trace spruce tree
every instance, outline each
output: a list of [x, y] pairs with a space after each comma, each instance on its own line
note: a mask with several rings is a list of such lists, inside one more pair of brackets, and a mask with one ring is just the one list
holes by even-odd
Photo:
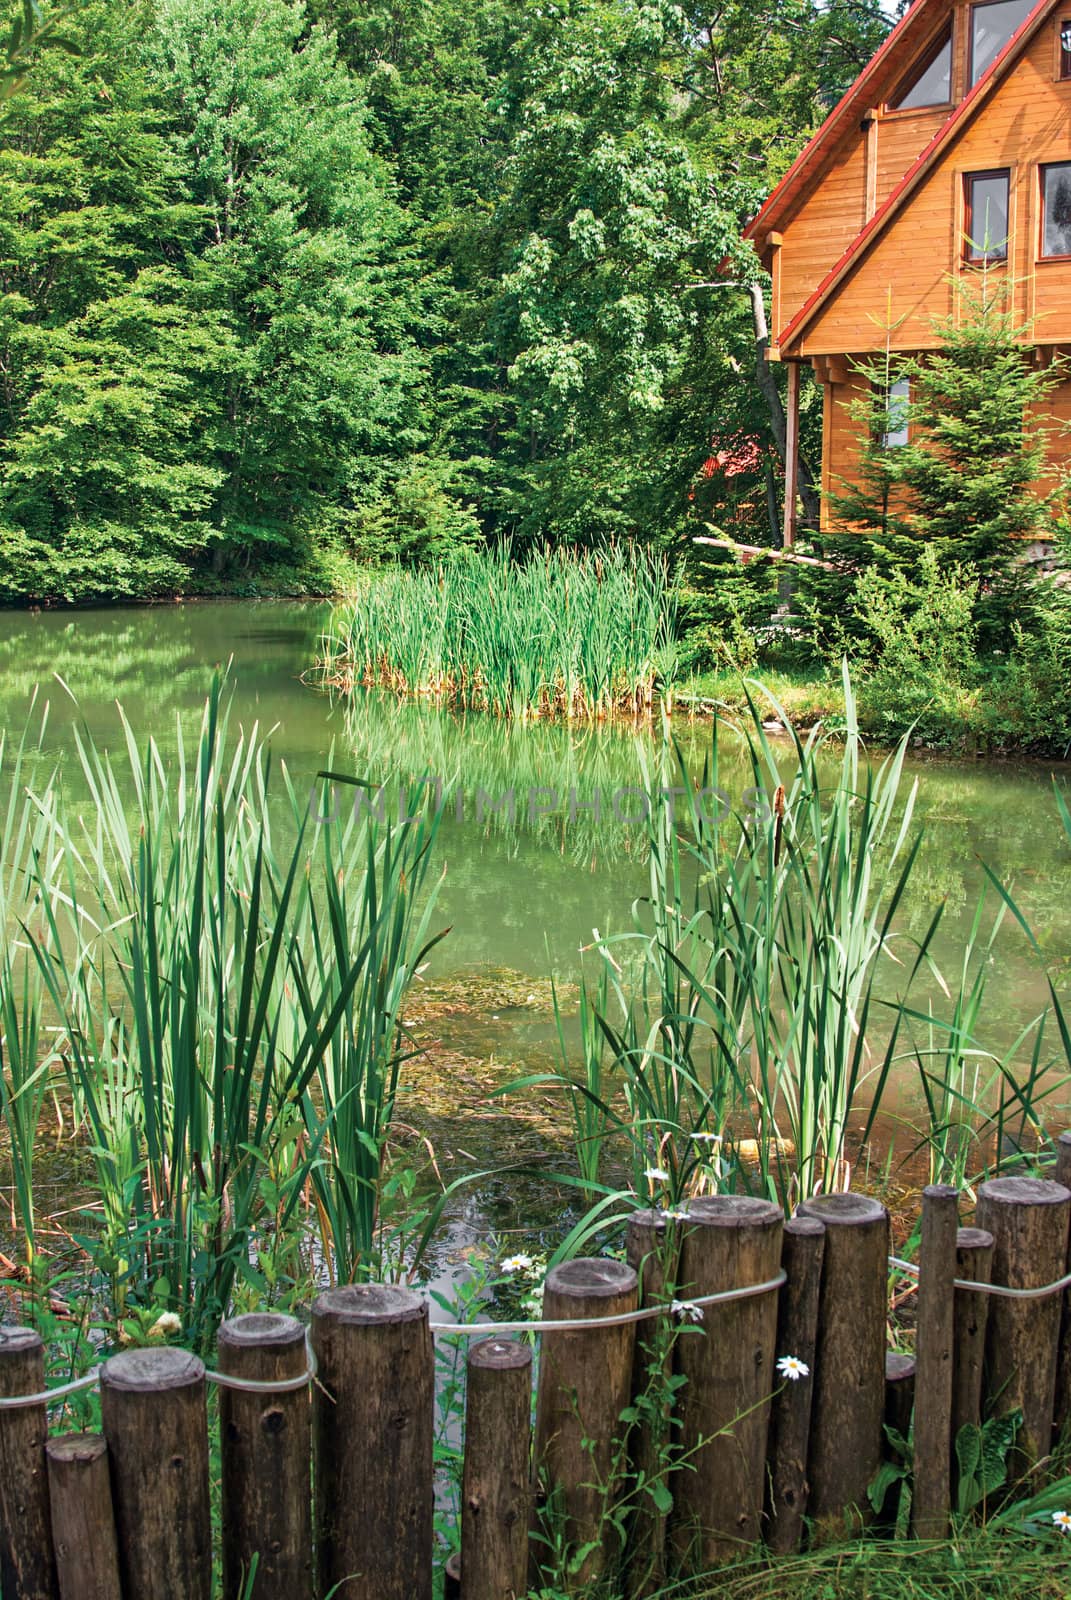
[[[903, 357], [886, 352], [856, 368], [870, 392], [853, 410], [861, 441], [857, 478], [830, 497], [836, 536], [830, 543], [842, 565], [853, 571], [870, 566], [917, 581], [922, 549], [935, 551], [939, 568], [956, 564], [969, 578], [976, 595], [975, 613], [986, 644], [1004, 643], [1010, 627], [1029, 608], [1028, 581], [1020, 560], [1025, 543], [1052, 529], [1063, 483], [1044, 491], [1039, 486], [1057, 424], [1045, 413], [1045, 399], [1062, 375], [1058, 365], [1042, 371], [1033, 364], [1028, 329], [1012, 314], [1008, 281], [983, 272], [976, 283], [956, 283], [954, 315], [934, 325], [941, 344], [935, 350]], [[889, 396], [901, 379], [909, 384], [909, 399], [890, 402]], [[889, 444], [888, 433], [906, 422], [907, 442]]]

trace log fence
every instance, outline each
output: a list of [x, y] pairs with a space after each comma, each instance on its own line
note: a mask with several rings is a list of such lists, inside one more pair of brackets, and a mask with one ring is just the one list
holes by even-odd
[[[269, 1312], [236, 1317], [221, 1325], [215, 1373], [188, 1351], [162, 1346], [122, 1351], [79, 1382], [45, 1391], [43, 1343], [29, 1328], [0, 1328], [0, 1596], [21, 1600], [211, 1600], [217, 1582], [228, 1600], [431, 1600], [437, 1565], [434, 1541], [435, 1337], [470, 1338], [458, 1549], [445, 1564], [442, 1593], [465, 1600], [508, 1600], [525, 1594], [554, 1540], [574, 1553], [571, 1582], [577, 1590], [613, 1563], [629, 1600], [654, 1594], [666, 1577], [718, 1567], [764, 1541], [776, 1594], [778, 1556], [833, 1533], [904, 1530], [897, 1504], [872, 1513], [867, 1492], [887, 1451], [884, 1424], [915, 1442], [910, 1531], [927, 1539], [947, 1531], [955, 1495], [955, 1436], [962, 1426], [1016, 1408], [1023, 1414], [1013, 1470], [1039, 1475], [1067, 1416], [1070, 1188], [1056, 1181], [1011, 1177], [979, 1186], [975, 1228], [958, 1227], [958, 1193], [940, 1186], [925, 1190], [918, 1266], [889, 1257], [889, 1217], [877, 1201], [855, 1194], [814, 1197], [786, 1224], [778, 1207], [745, 1196], [694, 1199], [683, 1212], [638, 1211], [629, 1222], [626, 1260], [571, 1260], [548, 1273], [542, 1323], [434, 1324], [427, 1301], [412, 1290], [370, 1283], [326, 1291], [313, 1302], [309, 1322]], [[915, 1355], [888, 1349], [889, 1264], [919, 1278]], [[102, 1433], [49, 1435], [49, 1405], [90, 1382], [100, 1386]], [[207, 1384], [218, 1383], [220, 1500], [213, 1530]], [[533, 1404], [533, 1346], [521, 1332], [541, 1337]], [[1071, 1149], [1062, 1148], [1061, 1176], [1071, 1176]]]

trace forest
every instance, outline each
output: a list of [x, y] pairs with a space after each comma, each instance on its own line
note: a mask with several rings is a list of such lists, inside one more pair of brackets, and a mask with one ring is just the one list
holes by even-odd
[[777, 388], [756, 356], [756, 261], [739, 232], [890, 26], [876, 0], [731, 0], [719, 8], [654, 0], [574, 0], [521, 6], [488, 0], [162, 0], [122, 4], [74, 6], [0, 107], [0, 602], [141, 600], [193, 593], [338, 592], [355, 562], [434, 559], [481, 542], [592, 544], [637, 537], [665, 550], [710, 522], [765, 539], [780, 489], [771, 415]]

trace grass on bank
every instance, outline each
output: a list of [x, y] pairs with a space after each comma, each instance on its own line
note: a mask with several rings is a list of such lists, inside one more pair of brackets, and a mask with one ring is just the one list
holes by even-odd
[[1068, 1561], [1071, 1554], [1055, 1533], [1035, 1539], [985, 1527], [968, 1530], [961, 1539], [933, 1544], [912, 1543], [908, 1551], [903, 1542], [856, 1542], [779, 1559], [774, 1570], [758, 1568], [719, 1575], [712, 1584], [666, 1590], [657, 1600], [788, 1600], [1024, 1600], [1065, 1600], [1071, 1589]]
[[639, 544], [586, 551], [547, 547], [520, 559], [506, 546], [466, 553], [434, 569], [383, 568], [339, 574], [351, 597], [338, 603], [315, 663], [318, 682], [347, 696], [359, 688], [381, 688], [411, 703], [433, 702], [446, 710], [485, 712], [523, 724], [551, 716], [591, 723], [617, 718], [651, 720], [658, 705], [702, 717], [727, 712], [747, 720], [749, 690], [758, 693], [774, 718], [776, 701], [796, 726], [843, 733], [846, 715], [840, 672], [845, 659], [851, 664], [860, 729], [874, 743], [891, 747], [906, 733], [925, 746], [969, 753], [1020, 752], [1066, 757], [1071, 749], [1071, 700], [1065, 668], [1071, 602], [1049, 585], [1035, 591], [1035, 632], [1019, 631], [1007, 652], [982, 652], [969, 616], [963, 577], [942, 578], [925, 562], [925, 581], [917, 585], [869, 578], [842, 616], [803, 615], [791, 630], [770, 627], [776, 596], [758, 587], [744, 602], [737, 591], [742, 580], [717, 573], [702, 593], [663, 556]]
[[[675, 697], [678, 708], [704, 714], [729, 712], [750, 719], [748, 688], [771, 720], [778, 720], [782, 709], [797, 728], [805, 729], [821, 722], [831, 731], [842, 728], [846, 719], [842, 680], [833, 673], [813, 668], [763, 667], [754, 675], [728, 665], [722, 668], [694, 674], [681, 683]], [[755, 675], [761, 682], [747, 681]]]

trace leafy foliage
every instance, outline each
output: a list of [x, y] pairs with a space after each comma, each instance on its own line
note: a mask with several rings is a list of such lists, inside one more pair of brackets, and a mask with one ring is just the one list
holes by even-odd
[[961, 1428], [955, 1439], [955, 1449], [958, 1472], [957, 1502], [959, 1514], [966, 1515], [1002, 1487], [1007, 1478], [1007, 1458], [1023, 1421], [1022, 1411], [1014, 1410], [1003, 1415], [990, 1417], [982, 1425], [968, 1424]]
[[12, 41], [21, 90], [6, 106], [0, 153], [0, 598], [140, 598], [215, 584], [246, 586], [273, 567], [330, 578], [337, 553], [417, 560], [497, 535], [525, 541], [682, 537], [726, 498], [723, 472], [700, 476], [717, 439], [742, 438], [755, 459], [732, 485], [733, 519], [767, 529], [774, 471], [760, 448], [768, 407], [752, 378], [755, 338], [746, 280], [757, 270], [739, 230], [886, 28], [875, 0], [705, 10], [656, 0], [580, 0], [518, 9], [498, 0], [311, 0], [145, 0], [117, 12], [91, 0], [66, 20], [72, 51], [39, 52], [24, 83], [27, 45], [59, 22], [31, 6]]

